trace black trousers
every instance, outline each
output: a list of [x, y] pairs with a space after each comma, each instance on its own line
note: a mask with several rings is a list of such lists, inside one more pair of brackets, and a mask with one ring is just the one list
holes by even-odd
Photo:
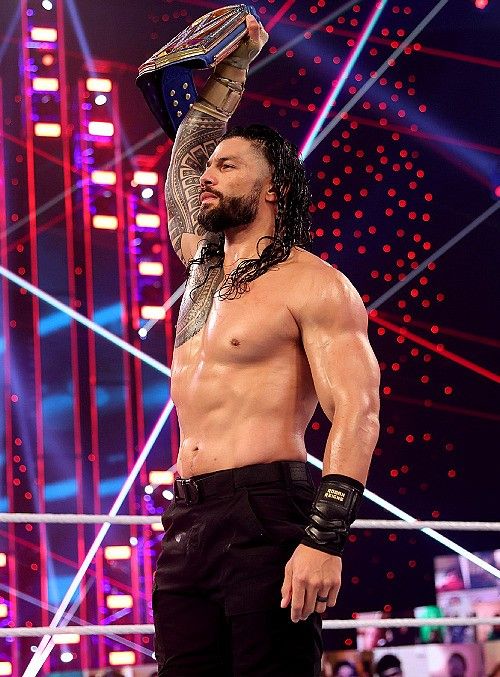
[[276, 462], [217, 472], [175, 482], [176, 497], [163, 516], [165, 534], [155, 576], [153, 599], [155, 631], [155, 652], [161, 677], [319, 677], [322, 651], [321, 617], [315, 612], [305, 621], [291, 622], [290, 607], [281, 610], [280, 604], [285, 565], [300, 541], [308, 519], [315, 489], [304, 463]]

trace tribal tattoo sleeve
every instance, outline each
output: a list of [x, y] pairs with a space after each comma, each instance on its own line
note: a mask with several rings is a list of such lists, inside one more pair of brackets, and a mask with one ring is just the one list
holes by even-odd
[[192, 108], [179, 128], [173, 148], [165, 186], [165, 194], [168, 216], [168, 229], [173, 248], [186, 266], [188, 262], [184, 259], [181, 249], [181, 241], [183, 233], [189, 233], [210, 239], [211, 235], [200, 226], [197, 219], [200, 208], [199, 193], [199, 179], [205, 168], [206, 162], [226, 130], [226, 123], [219, 119]]

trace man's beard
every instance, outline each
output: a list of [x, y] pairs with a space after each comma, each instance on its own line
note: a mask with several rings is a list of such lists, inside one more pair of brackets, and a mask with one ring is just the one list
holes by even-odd
[[206, 190], [219, 198], [219, 202], [217, 206], [207, 208], [202, 205], [198, 218], [199, 224], [206, 230], [213, 233], [220, 233], [229, 229], [250, 224], [256, 217], [258, 209], [260, 195], [262, 187], [261, 183], [257, 181], [250, 192], [246, 195], [238, 197], [225, 197], [220, 193], [214, 190]]

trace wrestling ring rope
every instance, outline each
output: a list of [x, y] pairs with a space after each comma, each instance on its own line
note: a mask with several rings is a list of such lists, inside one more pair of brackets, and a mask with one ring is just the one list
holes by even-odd
[[[323, 629], [352, 629], [365, 627], [390, 628], [436, 626], [494, 625], [499, 623], [498, 617], [444, 617], [440, 618], [423, 618], [365, 619], [323, 620]], [[0, 638], [27, 637], [41, 637], [47, 635], [69, 635], [77, 634], [82, 636], [99, 635], [154, 634], [154, 624], [136, 624], [134, 625], [110, 625], [104, 626], [96, 625], [52, 627], [48, 626], [42, 627], [34, 627], [0, 628]]]
[[[442, 617], [440, 618], [392, 618], [323, 620], [323, 629], [330, 630], [368, 628], [392, 628], [460, 626], [498, 625], [498, 617]], [[106, 524], [149, 525], [161, 523], [161, 516], [123, 515], [112, 516], [106, 515], [59, 513], [34, 514], [28, 513], [0, 513], [0, 523], [80, 524]], [[110, 625], [103, 626], [90, 625], [0, 628], [0, 638], [38, 637], [60, 635], [77, 635], [84, 636], [142, 634], [154, 634], [154, 624]], [[382, 520], [357, 519], [351, 528], [362, 529], [395, 529], [406, 530], [431, 528], [435, 530], [472, 531], [485, 531], [493, 532], [500, 531], [500, 522], [460, 521], [431, 521], [417, 520], [410, 522], [399, 520]]]
[[[125, 515], [110, 516], [110, 515], [50, 513], [41, 514], [20, 513], [0, 513], [0, 523], [85, 524], [103, 524], [148, 525], [161, 523], [161, 516]], [[456, 531], [500, 531], [500, 522], [466, 521], [439, 521], [435, 520], [425, 521], [417, 520], [410, 522], [399, 520], [382, 520], [358, 519], [352, 524], [352, 528], [361, 529], [397, 529], [408, 530], [430, 528], [439, 531], [451, 530]]]

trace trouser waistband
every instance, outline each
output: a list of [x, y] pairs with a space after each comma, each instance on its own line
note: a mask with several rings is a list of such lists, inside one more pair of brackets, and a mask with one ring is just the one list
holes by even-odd
[[182, 502], [189, 505], [199, 503], [213, 495], [226, 496], [231, 496], [238, 488], [278, 482], [287, 488], [291, 484], [301, 482], [309, 483], [311, 479], [306, 463], [294, 461], [275, 461], [277, 462], [257, 464], [236, 468], [222, 470], [207, 474], [195, 476], [191, 478], [177, 478], [174, 483], [174, 502]]

